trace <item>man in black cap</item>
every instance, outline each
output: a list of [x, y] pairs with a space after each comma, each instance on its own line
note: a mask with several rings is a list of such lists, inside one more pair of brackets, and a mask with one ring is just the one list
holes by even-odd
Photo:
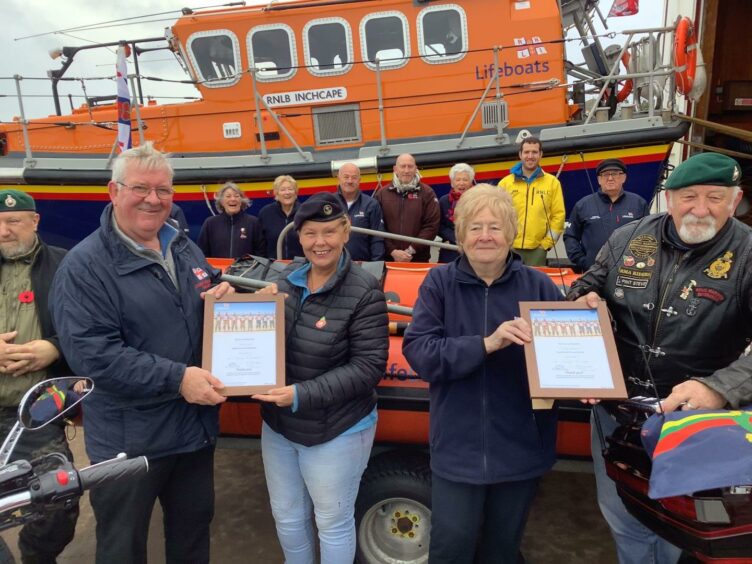
[[[732, 217], [742, 195], [738, 184], [742, 173], [737, 161], [716, 153], [702, 153], [679, 164], [665, 184], [668, 213], [655, 214], [616, 230], [599, 252], [591, 269], [573, 284], [567, 299], [585, 301], [593, 307], [604, 298], [614, 319], [617, 349], [630, 396], [659, 394], [666, 412], [680, 408], [685, 410], [735, 408], [752, 401], [752, 357], [741, 356], [752, 333], [752, 229]], [[676, 563], [680, 550], [654, 534], [627, 512], [610, 478], [606, 475], [598, 432], [594, 428], [592, 450], [600, 507], [613, 532], [620, 563]], [[597, 404], [593, 411], [604, 437], [610, 435], [616, 427], [611, 405]]]
[[[40, 217], [32, 197], [18, 190], [0, 190], [0, 358], [0, 433], [5, 437], [16, 421], [18, 405], [24, 393], [37, 383], [49, 377], [67, 374], [67, 366], [61, 354], [56, 332], [53, 327], [47, 305], [50, 283], [66, 250], [45, 245], [36, 235]], [[73, 538], [78, 514], [78, 504], [71, 508], [48, 513], [44, 519], [27, 524], [19, 532], [19, 548], [24, 562], [52, 563]], [[63, 427], [53, 424], [38, 430], [24, 434], [14, 450], [11, 460], [23, 459], [30, 460], [52, 453], [61, 453], [72, 460]]]
[[565, 226], [564, 238], [567, 254], [578, 272], [584, 272], [595, 262], [595, 256], [614, 230], [649, 213], [648, 205], [644, 199], [638, 195], [624, 190], [627, 174], [626, 164], [619, 159], [606, 159], [598, 164], [596, 170], [597, 180], [601, 190], [579, 200], [572, 209], [569, 220]]

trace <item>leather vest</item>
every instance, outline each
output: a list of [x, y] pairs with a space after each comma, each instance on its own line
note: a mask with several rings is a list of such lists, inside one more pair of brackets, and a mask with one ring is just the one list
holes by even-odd
[[665, 221], [672, 221], [666, 214], [657, 214], [639, 222], [634, 230], [625, 229], [613, 246], [615, 256], [607, 262], [614, 264], [606, 278], [605, 292], [615, 323], [615, 336], [623, 371], [630, 395], [654, 395], [655, 391], [649, 383], [651, 373], [661, 397], [667, 396], [673, 386], [692, 377], [708, 376], [737, 359], [748, 344], [752, 321], [747, 311], [750, 288], [743, 285], [752, 247], [752, 229], [735, 220], [729, 221], [711, 241], [689, 250], [679, 249], [665, 238]]

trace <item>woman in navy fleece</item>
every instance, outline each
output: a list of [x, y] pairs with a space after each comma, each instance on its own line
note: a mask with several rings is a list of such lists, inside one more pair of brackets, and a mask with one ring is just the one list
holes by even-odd
[[420, 289], [412, 320], [404, 338], [403, 351], [412, 368], [430, 384], [430, 448], [433, 479], [430, 563], [471, 563], [478, 547], [480, 563], [517, 563], [522, 534], [540, 478], [555, 462], [556, 416], [555, 410], [532, 411], [522, 344], [531, 341], [532, 333], [528, 323], [519, 318], [519, 301], [552, 301], [564, 299], [548, 276], [522, 264], [521, 258], [510, 250], [517, 230], [517, 217], [508, 193], [482, 183], [463, 195], [455, 209], [455, 226], [461, 254], [455, 261], [432, 269]]

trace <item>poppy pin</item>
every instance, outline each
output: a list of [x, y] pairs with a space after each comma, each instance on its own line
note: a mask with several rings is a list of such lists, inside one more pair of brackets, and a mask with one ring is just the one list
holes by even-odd
[[19, 294], [18, 298], [21, 303], [32, 303], [34, 300], [34, 292], [32, 291], [24, 291]]
[[324, 315], [315, 323], [315, 327], [319, 329], [321, 329], [325, 327], [327, 323]]

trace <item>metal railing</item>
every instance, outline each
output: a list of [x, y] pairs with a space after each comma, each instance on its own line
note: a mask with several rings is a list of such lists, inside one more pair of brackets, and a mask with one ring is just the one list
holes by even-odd
[[[375, 230], [353, 226], [350, 227], [352, 232], [389, 239], [429, 246], [455, 251], [459, 249], [458, 245], [436, 241], [431, 241], [419, 238], [396, 234]], [[289, 223], [281, 231], [276, 243], [276, 256], [280, 259], [283, 255], [283, 250], [284, 240], [286, 236], [294, 227], [294, 223]]]

